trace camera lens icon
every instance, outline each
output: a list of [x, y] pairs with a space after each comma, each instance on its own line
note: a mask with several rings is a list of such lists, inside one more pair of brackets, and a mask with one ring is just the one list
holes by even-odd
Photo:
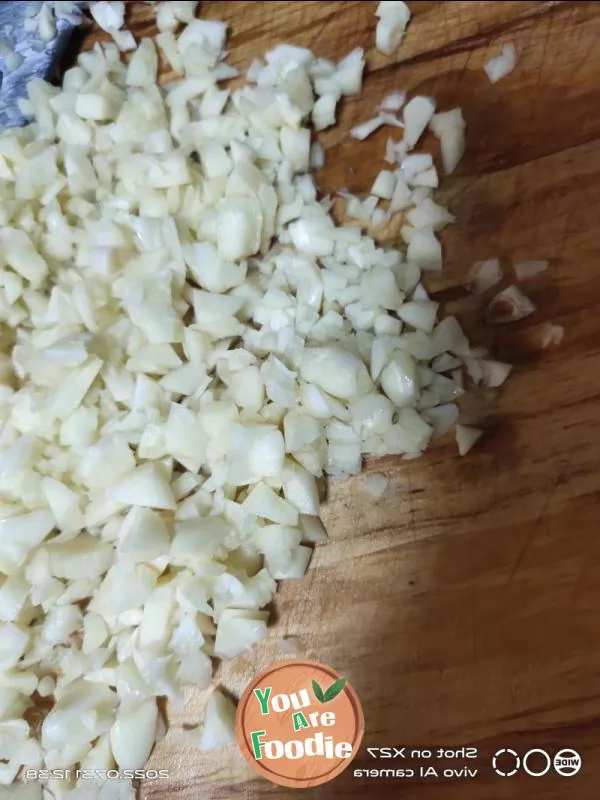
[[566, 777], [571, 777], [577, 774], [580, 770], [582, 766], [582, 759], [579, 753], [569, 748], [565, 748], [556, 753], [553, 763], [555, 771], [559, 775]]
[[495, 753], [492, 759], [492, 765], [495, 772], [502, 777], [510, 777], [514, 775], [518, 772], [521, 763], [520, 758], [517, 752], [509, 748], [502, 748]]

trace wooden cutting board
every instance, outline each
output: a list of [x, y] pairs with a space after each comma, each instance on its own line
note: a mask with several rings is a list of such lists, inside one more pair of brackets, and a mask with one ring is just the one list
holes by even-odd
[[[319, 799], [382, 797], [483, 799], [597, 797], [600, 781], [600, 531], [598, 527], [600, 438], [600, 2], [411, 2], [413, 19], [401, 50], [391, 59], [374, 51], [375, 2], [202, 2], [201, 15], [231, 22], [230, 61], [241, 68], [281, 40], [309, 47], [316, 53], [336, 60], [358, 45], [365, 48], [368, 65], [363, 94], [343, 100], [338, 126], [319, 137], [327, 148], [327, 166], [318, 177], [325, 192], [342, 187], [365, 193], [382, 167], [387, 130], [361, 143], [348, 137], [350, 127], [370, 117], [386, 91], [401, 89], [435, 96], [441, 109], [462, 106], [468, 125], [468, 151], [455, 176], [445, 181], [442, 193], [459, 221], [442, 235], [447, 266], [443, 276], [430, 283], [435, 298], [461, 319], [470, 336], [516, 366], [502, 393], [478, 394], [466, 414], [486, 428], [486, 436], [466, 458], [460, 459], [452, 442], [440, 445], [416, 462], [387, 458], [366, 466], [389, 477], [389, 492], [377, 503], [364, 492], [359, 476], [332, 487], [324, 514], [331, 541], [318, 547], [305, 580], [285, 583], [278, 592], [270, 640], [218, 670], [216, 681], [237, 697], [253, 674], [285, 656], [280, 646], [284, 636], [299, 636], [304, 653], [347, 674], [362, 700], [367, 723], [363, 750], [350, 769], [332, 783], [311, 791]], [[183, 713], [170, 712], [170, 733], [155, 749], [150, 766], [170, 770], [170, 779], [142, 786], [143, 800], [219, 800], [292, 797], [300, 794], [257, 779], [233, 745], [205, 756], [182, 744], [182, 726], [198, 724], [206, 695], [189, 692]], [[551, 268], [526, 287], [538, 310], [524, 322], [492, 329], [483, 322], [484, 300], [467, 295], [462, 287], [472, 262], [498, 256], [511, 283], [511, 262], [547, 258]], [[477, 779], [414, 780], [353, 778], [353, 769], [377, 766], [364, 748], [393, 745], [468, 745], [480, 747]], [[531, 748], [576, 748], [584, 759], [577, 777], [498, 777], [491, 768], [491, 754], [506, 746], [522, 753]], [[519, 53], [516, 71], [492, 87], [481, 67], [506, 42], [514, 42]], [[542, 351], [539, 344], [540, 328], [547, 320], [565, 326], [563, 345]], [[130, 4], [138, 34], [153, 32], [146, 6]]]

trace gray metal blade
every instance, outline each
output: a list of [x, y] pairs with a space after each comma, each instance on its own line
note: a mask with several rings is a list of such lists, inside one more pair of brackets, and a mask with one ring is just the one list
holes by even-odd
[[4, 128], [23, 125], [30, 120], [19, 110], [17, 99], [27, 97], [27, 83], [34, 77], [46, 78], [50, 77], [63, 53], [72, 31], [75, 26], [72, 20], [64, 19], [57, 19], [57, 35], [50, 43], [42, 43], [37, 32], [29, 32], [24, 29], [28, 2], [13, 2], [9, 1], [0, 2], [0, 37], [10, 41], [13, 49], [24, 57], [24, 61], [20, 67], [10, 73], [6, 72], [2, 74], [2, 83], [0, 87], [0, 128]]

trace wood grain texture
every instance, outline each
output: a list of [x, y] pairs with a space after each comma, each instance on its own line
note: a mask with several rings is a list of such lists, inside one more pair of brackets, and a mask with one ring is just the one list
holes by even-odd
[[[375, 2], [203, 2], [201, 15], [231, 22], [230, 61], [241, 68], [280, 40], [311, 47], [319, 55], [337, 59], [358, 45], [366, 48], [368, 65], [364, 94], [344, 100], [337, 127], [320, 137], [327, 148], [327, 166], [318, 177], [325, 192], [344, 186], [364, 193], [381, 167], [387, 130], [361, 143], [348, 138], [349, 127], [369, 117], [385, 92], [399, 88], [436, 96], [441, 107], [463, 106], [468, 125], [469, 150], [456, 175], [445, 182], [443, 193], [459, 221], [443, 235], [448, 268], [430, 286], [447, 311], [458, 315], [471, 336], [517, 366], [500, 396], [477, 396], [467, 413], [484, 424], [488, 434], [467, 458], [459, 459], [452, 445], [437, 447], [417, 462], [386, 459], [367, 466], [390, 477], [390, 491], [376, 504], [361, 488], [360, 477], [332, 487], [324, 515], [332, 540], [317, 550], [305, 581], [285, 583], [278, 593], [271, 638], [244, 657], [220, 668], [216, 680], [238, 698], [250, 676], [282, 657], [281, 637], [300, 636], [307, 654], [347, 674], [362, 700], [366, 721], [365, 746], [475, 743], [482, 749], [477, 781], [369, 781], [353, 778], [352, 770], [310, 795], [323, 800], [357, 797], [456, 798], [596, 798], [600, 784], [600, 642], [597, 610], [600, 605], [600, 541], [598, 519], [600, 436], [600, 50], [600, 2], [412, 2], [413, 22], [395, 59], [374, 52]], [[142, 800], [228, 800], [301, 796], [257, 779], [233, 745], [205, 757], [182, 744], [182, 726], [198, 723], [206, 696], [189, 692], [182, 712], [170, 711], [171, 730], [152, 756], [151, 767], [170, 768], [170, 780], [141, 786]], [[520, 259], [548, 259], [552, 267], [527, 287], [539, 310], [523, 323], [491, 330], [483, 321], [483, 303], [460, 288], [473, 261], [496, 256], [506, 265]], [[573, 747], [582, 753], [584, 766], [577, 778], [499, 778], [492, 772], [489, 755], [499, 748]], [[520, 55], [515, 73], [493, 87], [487, 82], [482, 64], [506, 42], [514, 42]], [[539, 350], [539, 328], [545, 320], [565, 325], [565, 340], [558, 349]], [[151, 33], [144, 6], [130, 8], [138, 32]], [[373, 766], [363, 749], [355, 767]]]

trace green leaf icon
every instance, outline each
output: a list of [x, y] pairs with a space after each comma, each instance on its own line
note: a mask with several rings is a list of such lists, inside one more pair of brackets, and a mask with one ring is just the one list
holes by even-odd
[[321, 703], [325, 703], [325, 699], [323, 691], [319, 685], [316, 680], [312, 679], [312, 686], [315, 696]]
[[312, 687], [316, 698], [322, 703], [326, 703], [334, 699], [343, 689], [347, 682], [347, 678], [343, 677], [337, 680], [324, 692], [316, 680], [312, 679]]
[[344, 687], [347, 682], [347, 678], [343, 677], [333, 683], [325, 692], [324, 697], [324, 702], [328, 702], [334, 699], [342, 691]]

